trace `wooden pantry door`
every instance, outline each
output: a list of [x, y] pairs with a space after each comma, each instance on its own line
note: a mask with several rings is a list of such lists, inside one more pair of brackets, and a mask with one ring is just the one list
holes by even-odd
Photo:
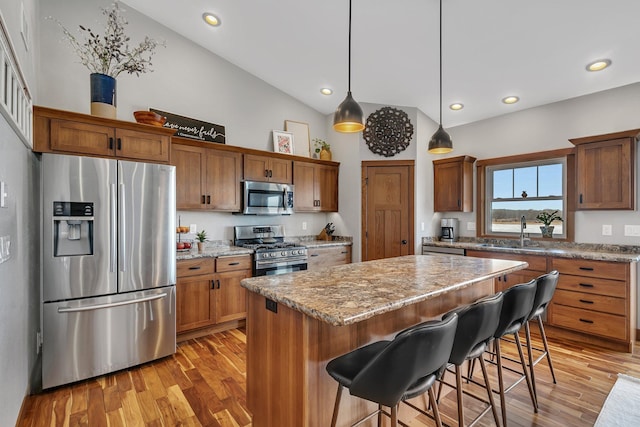
[[364, 161], [362, 165], [362, 253], [362, 261], [414, 254], [414, 161]]

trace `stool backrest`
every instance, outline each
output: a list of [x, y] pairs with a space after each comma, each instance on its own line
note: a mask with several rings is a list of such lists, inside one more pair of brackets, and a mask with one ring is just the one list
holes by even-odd
[[449, 362], [460, 366], [469, 356], [476, 352], [483, 352], [486, 345], [486, 342], [492, 338], [498, 325], [503, 299], [503, 293], [496, 293], [498, 294], [483, 298], [471, 304], [459, 307], [445, 314], [443, 319], [456, 314], [458, 315], [458, 325], [455, 338], [454, 343]]
[[364, 367], [353, 380], [349, 388], [350, 394], [388, 406], [393, 406], [400, 402], [404, 393], [419, 379], [437, 372], [447, 363], [453, 343], [457, 324], [457, 315], [448, 319], [428, 322], [423, 323], [399, 333], [388, 346]]
[[501, 337], [508, 333], [517, 332], [527, 319], [532, 309], [537, 287], [536, 286], [537, 282], [534, 278], [530, 282], [519, 284], [507, 289], [503, 293], [503, 302], [501, 310], [499, 323], [494, 335], [495, 339]]
[[554, 270], [546, 274], [539, 276], [536, 280], [536, 293], [531, 311], [528, 318], [531, 319], [539, 315], [544, 311], [554, 295], [559, 277], [559, 271]]

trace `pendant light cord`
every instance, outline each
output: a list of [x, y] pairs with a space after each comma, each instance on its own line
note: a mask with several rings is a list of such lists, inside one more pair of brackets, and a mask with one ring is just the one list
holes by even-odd
[[352, 9], [352, 0], [349, 0], [349, 14], [348, 47], [348, 92], [351, 92], [350, 86], [351, 80], [351, 25], [352, 17], [351, 19]]
[[439, 47], [440, 51], [439, 50], [440, 73], [440, 114], [440, 126], [442, 126], [442, 0], [440, 0], [440, 14], [439, 37], [439, 43], [440, 43]]

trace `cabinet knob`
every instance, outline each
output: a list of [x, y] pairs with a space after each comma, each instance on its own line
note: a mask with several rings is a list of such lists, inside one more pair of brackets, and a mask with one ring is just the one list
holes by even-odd
[[400, 242], [404, 245], [405, 245], [409, 242], [405, 239], [404, 239]]

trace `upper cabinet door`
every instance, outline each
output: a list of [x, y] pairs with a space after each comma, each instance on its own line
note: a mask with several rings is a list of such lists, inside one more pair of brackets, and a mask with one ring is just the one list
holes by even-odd
[[169, 162], [170, 137], [167, 135], [161, 135], [125, 129], [116, 129], [116, 156], [147, 161], [163, 162], [165, 163]]
[[102, 156], [113, 156], [115, 153], [115, 141], [114, 128], [105, 126], [65, 120], [51, 119], [51, 149], [55, 151], [61, 151], [76, 154], [90, 154]]
[[636, 136], [640, 130], [633, 130], [619, 133], [570, 140], [576, 147], [576, 209], [581, 210], [635, 210], [635, 154]]
[[210, 149], [206, 149], [205, 159], [206, 165], [206, 176], [205, 181], [207, 209], [219, 211], [235, 212], [239, 212], [241, 209], [242, 196], [240, 183], [242, 174], [241, 153]]
[[249, 154], [244, 155], [244, 179], [247, 181], [255, 181], [266, 182], [283, 183], [292, 184], [292, 161], [287, 159]]
[[176, 208], [180, 210], [206, 209], [205, 180], [203, 177], [205, 174], [204, 150], [202, 148], [176, 144], [172, 144], [172, 164], [176, 166]]
[[442, 159], [433, 161], [434, 169], [434, 212], [471, 212], [473, 209], [473, 165], [476, 159], [469, 156], [458, 156], [458, 157]]

